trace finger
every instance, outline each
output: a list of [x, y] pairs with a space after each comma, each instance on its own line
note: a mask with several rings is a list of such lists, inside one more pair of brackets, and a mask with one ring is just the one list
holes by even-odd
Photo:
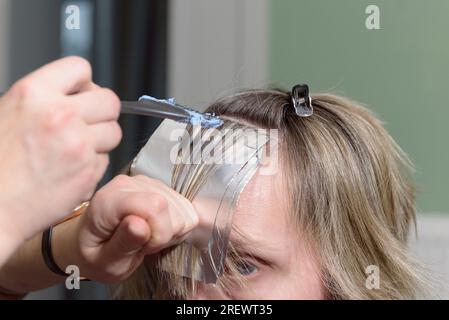
[[[92, 212], [99, 212], [99, 214], [93, 216], [96, 220], [95, 225], [100, 226], [108, 238], [107, 234], [111, 234], [125, 217], [131, 215], [140, 217], [146, 221], [151, 231], [151, 236], [146, 245], [142, 253], [147, 254], [152, 254], [157, 252], [172, 245], [175, 240], [181, 236], [187, 225], [192, 225], [191, 219], [186, 217], [176, 211], [173, 206], [170, 206], [165, 197], [155, 192], [150, 192], [138, 186], [133, 186], [135, 179], [128, 177], [120, 176], [115, 179], [105, 187], [97, 193], [96, 197], [93, 202]], [[152, 185], [148, 185], [149, 189], [151, 190]], [[145, 190], [143, 193], [139, 190]], [[101, 214], [106, 212], [109, 214]]]
[[119, 144], [122, 138], [122, 132], [120, 127], [117, 122], [111, 121], [97, 124], [89, 126], [87, 130], [92, 140], [93, 139], [95, 151], [98, 153], [107, 153], [111, 151], [116, 148]]
[[71, 93], [71, 95], [75, 94], [79, 94], [81, 93], [90, 91], [95, 90], [100, 88], [102, 88], [93, 82], [91, 80], [90, 82], [86, 82], [80, 89], [73, 93]]
[[149, 227], [146, 221], [140, 217], [131, 215], [124, 218], [116, 230], [110, 241], [106, 244], [105, 253], [109, 251], [108, 260], [117, 260], [123, 257], [135, 254], [141, 250], [150, 238], [151, 232]]
[[100, 259], [102, 265], [106, 266], [105, 269], [110, 275], [107, 281], [111, 282], [115, 282], [125, 278], [137, 269], [142, 262], [144, 257], [144, 254], [140, 252], [150, 237], [150, 231], [146, 221], [139, 217], [130, 215], [124, 218], [116, 229], [110, 240], [103, 242], [100, 253], [101, 255]]
[[[120, 185], [120, 180], [124, 180], [125, 178], [121, 176], [116, 178], [109, 183], [97, 193], [94, 199], [94, 205], [98, 207], [96, 211], [100, 213], [94, 217], [102, 219], [97, 223], [102, 226], [102, 229], [109, 231], [114, 230], [125, 217], [129, 215], [137, 216], [148, 222], [152, 215], [159, 216], [164, 211], [168, 210], [166, 201], [159, 196], [146, 192], [140, 192], [133, 189], [126, 190], [123, 186], [118, 187], [113, 185]], [[130, 177], [126, 177], [126, 178], [131, 179]]]
[[127, 215], [145, 216], [145, 214], [140, 212], [149, 209], [145, 207], [133, 207], [133, 204], [129, 202], [129, 198], [133, 196], [132, 190], [128, 191], [124, 190], [130, 183], [130, 177], [123, 175], [119, 175], [114, 178], [97, 192], [91, 202], [90, 207], [90, 211], [95, 213], [91, 215], [93, 228], [92, 229], [98, 239], [103, 239], [110, 238], [110, 236], [121, 222]]
[[182, 242], [187, 234], [195, 227], [195, 225], [189, 215], [177, 210], [170, 202], [168, 205], [168, 212], [162, 212], [158, 215], [150, 215], [149, 222], [152, 234], [150, 240], [147, 244], [143, 252], [148, 255], [154, 254], [166, 248], [173, 246]]
[[198, 224], [199, 220], [198, 214], [193, 206], [191, 202], [182, 195], [171, 188], [161, 181], [155, 180], [148, 177], [141, 175], [139, 175], [131, 178], [143, 188], [147, 188], [149, 190], [156, 188], [158, 192], [166, 198], [170, 205], [173, 209], [182, 214], [184, 220], [188, 218], [185, 228], [188, 230], [182, 232], [188, 232], [192, 229]]
[[[199, 218], [197, 212], [190, 201], [180, 194], [160, 181], [152, 179], [142, 175], [137, 175], [139, 176], [132, 177], [133, 181], [140, 185], [143, 188], [149, 190], [147, 191], [155, 190], [164, 197], [166, 198], [169, 204], [171, 214], [172, 224], [177, 235], [183, 236], [197, 226], [199, 222]], [[180, 228], [179, 222], [182, 222], [182, 228]]]
[[54, 89], [64, 94], [73, 94], [89, 88], [92, 82], [92, 69], [90, 63], [85, 59], [78, 57], [68, 57], [55, 61], [44, 66], [30, 74], [25, 79], [31, 83], [41, 84], [45, 84], [46, 88]]
[[96, 89], [88, 91], [69, 97], [70, 104], [74, 107], [78, 108], [82, 118], [89, 124], [110, 121], [116, 121], [120, 115], [120, 100], [112, 90], [101, 88], [96, 88]]
[[100, 89], [101, 87], [95, 83], [94, 82], [90, 82], [90, 83], [86, 85], [85, 89], [86, 89], [85, 91]]
[[156, 193], [143, 192], [139, 193], [129, 193], [129, 195], [119, 203], [117, 209], [120, 213], [121, 216], [132, 215], [136, 215], [146, 220], [151, 232], [150, 238], [146, 245], [145, 254], [150, 254], [155, 253], [167, 247], [174, 235], [169, 209], [166, 199], [162, 196]]
[[174, 209], [178, 214], [185, 222], [184, 227], [180, 230], [178, 234], [182, 236], [191, 231], [199, 224], [199, 217], [197, 212], [190, 201], [181, 195], [177, 194], [173, 203]]

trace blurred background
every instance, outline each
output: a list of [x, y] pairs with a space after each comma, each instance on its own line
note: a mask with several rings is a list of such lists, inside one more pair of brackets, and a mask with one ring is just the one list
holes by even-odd
[[[146, 93], [160, 98], [173, 97], [184, 104], [203, 109], [213, 100], [241, 88], [274, 86], [288, 89], [298, 83], [309, 83], [312, 92], [328, 92], [347, 96], [366, 104], [384, 121], [388, 130], [414, 161], [419, 192], [418, 203], [418, 239], [412, 241], [412, 247], [423, 261], [440, 276], [443, 287], [449, 279], [449, 127], [449, 40], [449, 2], [444, 0], [421, 1], [417, 0], [338, 0], [166, 0], [0, 0], [0, 92], [6, 90], [14, 81], [43, 64], [62, 56], [77, 54], [89, 59], [93, 65], [95, 82], [115, 90], [122, 100], [135, 99]], [[154, 120], [124, 115], [120, 120], [124, 130], [124, 141], [111, 157], [111, 165], [103, 182], [107, 181], [132, 159], [159, 123]], [[70, 291], [57, 287], [30, 295], [29, 298], [97, 299], [107, 297], [104, 286], [93, 283], [83, 283], [80, 291]], [[72, 4], [79, 8], [80, 27], [73, 29], [68, 21], [74, 15]]]

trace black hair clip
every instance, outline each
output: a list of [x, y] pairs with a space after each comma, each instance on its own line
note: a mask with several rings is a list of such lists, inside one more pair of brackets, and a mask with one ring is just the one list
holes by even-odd
[[309, 94], [309, 89], [308, 85], [302, 84], [293, 87], [291, 94], [292, 100], [293, 105], [296, 111], [296, 114], [301, 117], [309, 117], [313, 115], [313, 111], [312, 100]]

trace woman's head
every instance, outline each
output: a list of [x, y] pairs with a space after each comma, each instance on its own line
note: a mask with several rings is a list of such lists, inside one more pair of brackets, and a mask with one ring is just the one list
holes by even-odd
[[[419, 294], [422, 276], [407, 252], [407, 236], [414, 219], [414, 189], [409, 179], [411, 167], [406, 157], [374, 116], [366, 109], [349, 100], [331, 95], [312, 95], [314, 114], [311, 118], [299, 118], [291, 104], [290, 94], [277, 90], [254, 90], [242, 92], [215, 102], [207, 109], [227, 120], [266, 129], [278, 129], [280, 141], [278, 171], [273, 175], [255, 174], [243, 191], [236, 206], [225, 273], [217, 286], [209, 286], [187, 281], [172, 274], [157, 270], [158, 266], [176, 269], [183, 255], [183, 246], [169, 250], [157, 257], [158, 262], [148, 260], [133, 277], [122, 284], [121, 296], [140, 298], [168, 298], [173, 297], [196, 298], [247, 298], [251, 299], [314, 298], [356, 299], [371, 298], [412, 298]], [[379, 270], [380, 284], [378, 289], [367, 286], [368, 271], [373, 266]]]

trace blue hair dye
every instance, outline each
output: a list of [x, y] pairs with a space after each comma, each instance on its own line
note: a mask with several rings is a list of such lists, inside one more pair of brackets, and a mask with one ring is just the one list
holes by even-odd
[[166, 103], [178, 108], [181, 108], [186, 111], [189, 115], [183, 122], [193, 125], [198, 125], [204, 128], [219, 128], [224, 123], [223, 120], [210, 113], [202, 113], [195, 110], [194, 109], [177, 104], [175, 98], [165, 99], [159, 99], [149, 96], [144, 96], [140, 97], [139, 101], [144, 100], [150, 100], [152, 101]]

